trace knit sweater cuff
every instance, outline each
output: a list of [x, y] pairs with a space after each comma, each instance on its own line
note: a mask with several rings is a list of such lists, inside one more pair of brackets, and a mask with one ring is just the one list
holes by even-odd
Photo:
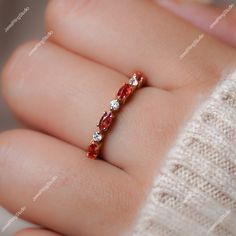
[[222, 81], [207, 101], [201, 107], [196, 113], [180, 135], [176, 144], [169, 154], [160, 173], [155, 179], [151, 192], [141, 213], [133, 235], [138, 236], [184, 236], [213, 236], [217, 235], [222, 236], [236, 236], [236, 226], [235, 222], [236, 216], [236, 71]]

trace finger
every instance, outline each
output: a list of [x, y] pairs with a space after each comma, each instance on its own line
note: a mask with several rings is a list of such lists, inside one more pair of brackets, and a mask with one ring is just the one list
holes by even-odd
[[68, 144], [53, 138], [36, 132], [30, 131], [19, 130], [0, 134], [0, 199], [1, 205], [20, 217], [64, 235], [102, 236], [107, 235], [117, 235], [129, 227], [133, 220], [142, 197], [141, 188], [131, 177], [121, 170], [99, 160], [93, 161], [83, 158], [84, 152]]
[[125, 76], [78, 56], [68, 52], [59, 47], [49, 43], [42, 48], [31, 57], [28, 54], [35, 44], [31, 42], [20, 47], [10, 59], [3, 71], [2, 78], [2, 87], [3, 93], [7, 101], [14, 111], [21, 119], [37, 128], [54, 135], [66, 141], [86, 149], [96, 125], [103, 111], [107, 109], [109, 100], [112, 99], [116, 91], [127, 79]]
[[[32, 46], [28, 44], [19, 49], [10, 60], [6, 66], [3, 73], [3, 92], [6, 100], [13, 110], [22, 120], [43, 131], [78, 146], [84, 150], [86, 150], [90, 141], [92, 133], [97, 129], [96, 126], [102, 114], [109, 106], [109, 101], [113, 99], [121, 84], [128, 79], [121, 74], [72, 54], [58, 47], [51, 44], [46, 45], [29, 58], [28, 52]], [[103, 158], [114, 165], [125, 170], [130, 173], [135, 174], [143, 181], [151, 179], [153, 173], [150, 171], [144, 179], [139, 173], [141, 169], [149, 166], [153, 166], [157, 167], [162, 160], [163, 154], [166, 150], [166, 146], [170, 146], [170, 139], [173, 135], [173, 124], [179, 123], [175, 120], [180, 120], [182, 113], [173, 108], [173, 106], [178, 107], [175, 102], [176, 98], [171, 96], [168, 92], [163, 91], [153, 88], [144, 88], [134, 93], [134, 98], [127, 103], [121, 113], [119, 114], [109, 137], [106, 141], [104, 147]], [[160, 140], [158, 143], [157, 152], [153, 147], [156, 139]], [[168, 119], [166, 117], [174, 117], [174, 120]], [[147, 143], [147, 136], [151, 141]], [[162, 114], [161, 118], [158, 114]]]
[[233, 4], [230, 4], [224, 7], [208, 6], [200, 4], [180, 4], [174, 1], [168, 0], [157, 0], [158, 3], [180, 16], [194, 24], [196, 26], [202, 29], [208, 33], [218, 38], [232, 46], [236, 48], [236, 32], [235, 28], [236, 20], [236, 11]]
[[59, 236], [61, 235], [50, 231], [49, 231], [41, 229], [26, 229], [24, 230], [23, 230], [15, 234], [14, 236]]
[[235, 53], [232, 49], [205, 35], [204, 39], [186, 55], [186, 60], [180, 60], [181, 55], [183, 55], [186, 49], [203, 33], [196, 28], [160, 7], [151, 1], [122, 0], [118, 1], [100, 0], [102, 1], [86, 0], [81, 1], [75, 0], [54, 0], [49, 3], [46, 14], [46, 23], [48, 28], [54, 32], [53, 40], [76, 52], [113, 68], [127, 75], [132, 71], [137, 69], [143, 71], [149, 79], [149, 85], [156, 86], [166, 89], [173, 89], [188, 85], [209, 83], [209, 80], [217, 80], [222, 71], [235, 61]]

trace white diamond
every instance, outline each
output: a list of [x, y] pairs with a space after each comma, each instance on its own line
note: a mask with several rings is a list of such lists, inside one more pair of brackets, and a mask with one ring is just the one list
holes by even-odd
[[136, 77], [137, 76], [133, 76], [129, 81], [129, 84], [136, 87], [136, 85], [137, 87], [139, 83]]
[[98, 132], [95, 132], [93, 135], [93, 140], [96, 142], [100, 142], [103, 138], [102, 134]]
[[116, 111], [117, 110], [120, 108], [120, 105], [118, 100], [112, 100], [110, 103], [110, 105], [111, 109]]

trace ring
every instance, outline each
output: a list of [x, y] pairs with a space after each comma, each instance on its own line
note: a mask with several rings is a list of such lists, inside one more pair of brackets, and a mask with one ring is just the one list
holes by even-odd
[[119, 90], [117, 94], [115, 99], [110, 102], [110, 110], [103, 113], [103, 114], [97, 126], [99, 130], [95, 132], [88, 148], [87, 154], [87, 158], [94, 159], [98, 158], [101, 152], [101, 148], [106, 135], [110, 128], [118, 112], [135, 91], [143, 86], [146, 80], [142, 73], [138, 72], [133, 74], [133, 75], [129, 80], [129, 82], [124, 84]]

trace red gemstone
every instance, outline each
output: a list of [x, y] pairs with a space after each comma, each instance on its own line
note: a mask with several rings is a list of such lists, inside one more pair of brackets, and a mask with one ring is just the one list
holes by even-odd
[[99, 124], [98, 125], [100, 131], [107, 131], [108, 129], [111, 125], [114, 118], [113, 114], [111, 113], [113, 112], [105, 112], [100, 120]]
[[117, 94], [117, 98], [121, 101], [123, 102], [132, 92], [132, 86], [128, 84], [124, 84], [120, 89]]
[[99, 145], [95, 143], [91, 143], [88, 149], [87, 156], [88, 158], [95, 159], [98, 157], [99, 151]]

